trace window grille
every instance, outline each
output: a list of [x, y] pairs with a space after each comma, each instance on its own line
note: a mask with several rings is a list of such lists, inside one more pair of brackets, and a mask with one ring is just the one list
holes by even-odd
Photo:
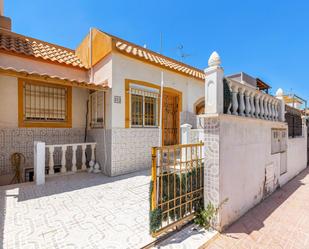
[[67, 100], [68, 96], [67, 89], [68, 88], [59, 86], [41, 84], [29, 82], [23, 82], [23, 117], [24, 121], [38, 121], [42, 122], [46, 121], [51, 122], [55, 121], [58, 122], [63, 122], [67, 120]]
[[303, 135], [302, 130], [303, 128], [301, 115], [301, 111], [295, 108], [286, 105], [285, 108], [286, 109], [285, 118], [288, 125], [288, 136], [291, 137], [298, 137]]
[[104, 126], [104, 113], [105, 93], [101, 91], [97, 91], [90, 94], [90, 109], [91, 107], [90, 113], [91, 117], [90, 118], [90, 124], [91, 128], [103, 128]]
[[159, 95], [157, 92], [153, 92], [134, 88], [130, 88], [131, 110], [131, 126], [134, 127], [154, 127], [158, 126], [158, 101]]

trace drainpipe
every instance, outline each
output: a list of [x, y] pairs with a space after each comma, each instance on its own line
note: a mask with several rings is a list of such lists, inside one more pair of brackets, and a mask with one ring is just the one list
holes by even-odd
[[[162, 119], [163, 107], [163, 97], [164, 81], [164, 74], [162, 70], [161, 72], [161, 80], [160, 97], [160, 114], [159, 133], [159, 145], [161, 148], [162, 144], [162, 135], [163, 137], [162, 131], [163, 133], [162, 129], [163, 117]], [[162, 54], [162, 32], [160, 35], [160, 54]]]

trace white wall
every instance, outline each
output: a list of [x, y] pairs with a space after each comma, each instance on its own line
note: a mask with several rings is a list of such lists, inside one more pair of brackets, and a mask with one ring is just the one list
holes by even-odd
[[121, 104], [113, 104], [112, 113], [118, 115], [113, 115], [112, 126], [114, 128], [125, 128], [125, 79], [144, 81], [160, 86], [161, 82], [161, 71], [164, 71], [164, 82], [166, 87], [170, 87], [182, 92], [183, 97], [182, 102], [182, 111], [194, 112], [194, 103], [199, 99], [204, 96], [204, 81], [199, 80], [180, 74], [154, 66], [118, 53], [114, 53], [112, 57], [113, 64], [112, 77], [113, 82], [112, 85], [112, 96], [121, 96], [122, 101]]
[[72, 128], [80, 128], [85, 127], [86, 123], [87, 101], [89, 97], [89, 91], [86, 89], [78, 88], [74, 88], [73, 86], [72, 91]]
[[[112, 54], [110, 54], [107, 56], [102, 60], [97, 63], [94, 67], [94, 81], [98, 83], [100, 83], [107, 82], [109, 87], [111, 88], [113, 83], [112, 72], [113, 63], [112, 58]], [[112, 114], [113, 116], [112, 109], [112, 95], [111, 90], [110, 90], [105, 93], [106, 100], [105, 103], [105, 128], [107, 129], [111, 129], [112, 125]]]
[[303, 136], [301, 137], [292, 138], [288, 138], [288, 142], [287, 144], [288, 148], [287, 155], [287, 173], [286, 173], [281, 176], [280, 177], [279, 182], [280, 186], [284, 185], [286, 182], [290, 180], [299, 173], [307, 167], [307, 130], [305, 125], [303, 128]]
[[220, 115], [220, 160], [220, 203], [226, 198], [229, 199], [220, 212], [221, 226], [224, 226], [234, 221], [255, 205], [260, 202], [265, 195], [265, 173], [266, 167], [272, 165], [275, 173], [273, 182], [276, 186], [279, 178], [280, 154], [271, 155], [271, 128], [288, 128], [284, 123], [267, 121], [228, 115]]
[[[218, 228], [223, 229], [236, 220], [274, 191], [278, 187], [284, 184], [303, 170], [307, 164], [307, 136], [305, 128], [303, 130], [303, 137], [287, 139], [287, 147], [286, 158], [282, 157], [283, 153], [272, 154], [271, 150], [272, 128], [285, 129], [287, 134], [287, 124], [282, 122], [275, 122], [231, 115], [221, 114], [223, 115], [207, 115], [203, 116], [204, 121], [205, 163], [205, 199], [206, 203], [210, 201], [217, 205], [221, 204], [225, 199], [229, 199], [220, 209], [218, 221]], [[280, 165], [287, 162], [287, 172], [280, 176]]]
[[17, 78], [13, 77], [5, 76], [0, 75], [0, 127], [17, 127], [18, 125], [18, 83]]
[[[14, 128], [18, 127], [18, 79], [15, 77], [0, 75], [0, 127]], [[85, 127], [86, 114], [88, 94], [88, 89], [76, 88], [73, 87], [72, 92], [72, 128], [78, 128]]]

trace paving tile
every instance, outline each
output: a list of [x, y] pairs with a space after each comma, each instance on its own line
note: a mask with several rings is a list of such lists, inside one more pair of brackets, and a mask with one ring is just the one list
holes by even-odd
[[39, 249], [64, 248], [72, 249], [91, 248], [99, 249], [104, 248], [139, 248], [153, 241], [153, 239], [149, 234], [149, 222], [148, 218], [149, 212], [149, 192], [150, 172], [144, 171], [124, 176], [110, 178], [100, 174], [79, 173], [72, 175], [47, 178], [46, 184], [42, 186], [36, 186], [30, 183], [0, 187], [0, 209], [5, 211], [0, 214], [0, 248], [8, 249], [31, 248]]
[[309, 249], [309, 169], [306, 169], [295, 178], [262, 202], [242, 217], [211, 243], [203, 248], [207, 249], [211, 248], [238, 249], [244, 248], [247, 249], [254, 248], [261, 249]]

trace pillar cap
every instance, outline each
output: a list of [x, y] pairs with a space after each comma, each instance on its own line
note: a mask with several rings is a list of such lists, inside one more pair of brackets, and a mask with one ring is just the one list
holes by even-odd
[[221, 64], [221, 59], [219, 55], [215, 50], [210, 56], [208, 61], [208, 65], [209, 67], [220, 66]]
[[284, 89], [280, 88], [276, 91], [276, 96], [278, 97], [282, 97], [283, 95], [283, 90]]

